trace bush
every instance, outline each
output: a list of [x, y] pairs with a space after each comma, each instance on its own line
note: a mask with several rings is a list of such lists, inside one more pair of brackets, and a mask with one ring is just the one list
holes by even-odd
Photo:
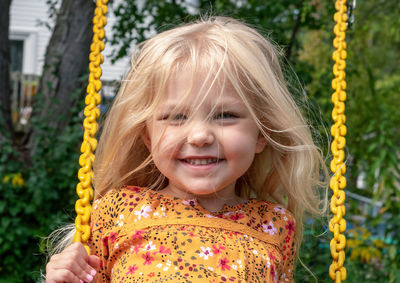
[[77, 198], [75, 192], [75, 187], [78, 181], [77, 177], [79, 152], [83, 132], [82, 121], [78, 114], [82, 106], [83, 102], [73, 109], [74, 117], [61, 133], [49, 126], [49, 121], [32, 120], [32, 127], [37, 134], [34, 141], [38, 144], [36, 151], [31, 158], [31, 165], [24, 164], [9, 141], [1, 140], [0, 165], [0, 211], [1, 215], [0, 228], [0, 277], [6, 282], [32, 282], [40, 276], [40, 270], [44, 265], [45, 257], [43, 253], [45, 249], [42, 239], [48, 235], [54, 229], [66, 223], [71, 223], [75, 217], [74, 208], [74, 203]]
[[[377, 282], [385, 278], [385, 282], [393, 283], [400, 282], [400, 243], [397, 241], [392, 241], [379, 238], [371, 234], [372, 227], [360, 227], [346, 231], [347, 240], [345, 266], [347, 270], [347, 278], [345, 282], [353, 283], [366, 282]], [[333, 235], [321, 223], [305, 226], [303, 245], [300, 250], [300, 257], [302, 261], [310, 270], [309, 272], [298, 260], [295, 275], [295, 282], [332, 282], [329, 276], [329, 267], [332, 261], [330, 253], [329, 242]]]

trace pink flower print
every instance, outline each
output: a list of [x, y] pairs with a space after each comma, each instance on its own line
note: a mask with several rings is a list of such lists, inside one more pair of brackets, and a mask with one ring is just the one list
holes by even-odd
[[288, 230], [288, 234], [291, 235], [292, 231], [293, 233], [295, 229], [294, 227], [294, 223], [293, 221], [289, 221], [287, 225], [284, 227]]
[[166, 250], [165, 246], [161, 245], [160, 248], [159, 253], [171, 254], [171, 252], [169, 248], [167, 249]]
[[133, 192], [137, 192], [141, 190], [140, 189], [139, 187], [126, 187], [126, 189]]
[[216, 245], [212, 245], [212, 251], [214, 254], [218, 254], [222, 252], [222, 250], [225, 250], [225, 248], [222, 244], [218, 244], [219, 246], [217, 247]]
[[145, 263], [144, 261], [143, 265], [150, 265], [154, 259], [155, 258], [151, 256], [150, 252], [146, 252], [146, 254], [141, 256], [143, 257], [141, 258], [145, 259]]
[[286, 214], [285, 210], [286, 209], [280, 206], [276, 206], [274, 209], [275, 212], [280, 212], [282, 214]]
[[211, 258], [213, 255], [212, 251], [211, 253], [211, 248], [207, 247], [201, 247], [202, 252], [198, 254], [200, 255], [198, 256], [205, 258], [203, 259], [208, 260], [209, 255]]
[[269, 252], [269, 257], [273, 262], [276, 258], [274, 254], [273, 253], [273, 252]]
[[133, 266], [129, 266], [128, 268], [128, 272], [126, 272], [126, 275], [130, 274], [134, 274], [135, 271], [139, 269], [136, 265], [135, 263]]
[[109, 238], [112, 244], [113, 243], [116, 241], [116, 236], [117, 238], [118, 234], [114, 232], [111, 232]]
[[270, 269], [270, 273], [274, 278], [276, 275], [275, 269], [273, 265], [271, 265]]
[[108, 236], [106, 236], [102, 238], [102, 242], [103, 246], [107, 246], [108, 244]]
[[193, 207], [193, 206], [197, 205], [197, 200], [195, 199], [188, 199], [190, 200], [186, 200], [182, 201], [183, 204], [188, 205]]
[[136, 240], [136, 239], [140, 240], [143, 239], [142, 233], [143, 234], [147, 231], [143, 230], [138, 230], [135, 232], [136, 233], [132, 235], [132, 240]]
[[137, 245], [135, 245], [132, 250], [132, 254], [133, 253], [137, 254], [140, 250], [141, 249], [143, 248], [143, 245], [141, 244]]
[[197, 235], [192, 232], [190, 232], [188, 233], [190, 237], [197, 237]]
[[268, 233], [271, 235], [273, 235], [277, 233], [277, 229], [274, 226], [273, 222], [271, 220], [268, 225], [264, 224], [262, 225], [263, 229], [263, 232]]
[[151, 207], [148, 205], [144, 205], [139, 209], [141, 210], [138, 210], [134, 211], [134, 214], [138, 216], [138, 220], [140, 220], [142, 216], [145, 218], [146, 218], [150, 215], [148, 213], [152, 211]]
[[219, 260], [219, 265], [216, 267], [221, 267], [222, 271], [226, 270], [230, 270], [231, 268], [228, 264], [229, 260], [226, 258], [222, 259]]
[[156, 249], [156, 245], [151, 242], [153, 241], [149, 241], [147, 245], [145, 245], [145, 248], [144, 246], [143, 251], [149, 251], [154, 250]]
[[240, 213], [237, 213], [232, 215], [231, 214], [230, 219], [234, 220], [238, 220], [244, 218], [244, 215]]

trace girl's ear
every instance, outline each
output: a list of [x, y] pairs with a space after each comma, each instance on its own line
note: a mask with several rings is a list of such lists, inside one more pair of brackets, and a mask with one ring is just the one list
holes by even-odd
[[267, 139], [261, 134], [263, 133], [259, 133], [258, 139], [257, 140], [256, 149], [255, 153], [261, 153], [265, 148], [267, 144]]
[[142, 131], [141, 136], [141, 138], [143, 142], [149, 151], [151, 151], [151, 143], [150, 134], [149, 136], [148, 128], [145, 126]]

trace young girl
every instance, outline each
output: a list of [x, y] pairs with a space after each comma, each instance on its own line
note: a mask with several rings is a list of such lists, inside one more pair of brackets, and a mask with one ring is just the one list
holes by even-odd
[[47, 266], [47, 282], [137, 282], [293, 282], [293, 266], [295, 254], [301, 240], [303, 211], [319, 213], [320, 197], [317, 188], [321, 186], [319, 173], [325, 166], [318, 149], [313, 142], [309, 128], [286, 87], [274, 46], [253, 29], [234, 19], [221, 17], [214, 17], [164, 32], [145, 42], [134, 55], [132, 67], [123, 84], [107, 117], [100, 140], [94, 167], [94, 185], [96, 192], [91, 219], [92, 235], [90, 242], [92, 255], [88, 256], [81, 244], [73, 244], [59, 254], [52, 257]]

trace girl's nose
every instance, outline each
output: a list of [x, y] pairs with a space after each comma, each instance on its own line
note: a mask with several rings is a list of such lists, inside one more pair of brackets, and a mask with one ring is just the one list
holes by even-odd
[[208, 145], [210, 145], [215, 141], [215, 137], [214, 134], [206, 122], [198, 122], [191, 125], [190, 126], [190, 130], [188, 134], [187, 141], [190, 144], [194, 146], [201, 147]]

